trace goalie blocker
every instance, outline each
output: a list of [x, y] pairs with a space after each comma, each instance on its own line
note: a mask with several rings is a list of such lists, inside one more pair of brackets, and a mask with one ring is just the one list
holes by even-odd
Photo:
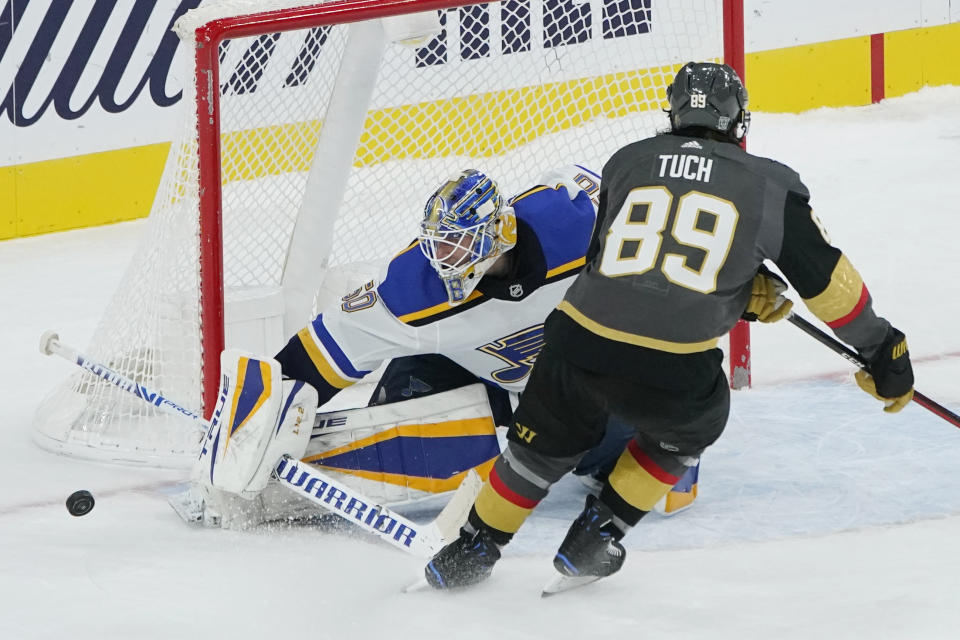
[[280, 364], [271, 359], [256, 359], [234, 348], [221, 353], [221, 381], [216, 405], [196, 463], [193, 469], [192, 480], [208, 496], [216, 489], [251, 501], [265, 488], [278, 460], [285, 456], [300, 459], [307, 447], [317, 406], [317, 393], [312, 387], [300, 381], [282, 380]]

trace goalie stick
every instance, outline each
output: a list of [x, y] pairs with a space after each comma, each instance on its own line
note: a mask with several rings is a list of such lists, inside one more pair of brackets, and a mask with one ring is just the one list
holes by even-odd
[[[395, 547], [422, 558], [432, 557], [445, 544], [445, 540], [455, 537], [482, 484], [476, 472], [470, 472], [440, 514], [430, 523], [422, 525], [407, 519], [387, 507], [377, 504], [359, 492], [329, 475], [318, 471], [313, 465], [284, 455], [277, 463], [272, 475], [286, 488], [351, 522]], [[210, 423], [196, 413], [66, 345], [60, 342], [58, 334], [48, 330], [41, 336], [40, 351], [46, 355], [58, 355], [96, 376], [126, 391], [163, 411], [194, 421], [200, 431], [207, 432]]]
[[[862, 369], [866, 369], [867, 365], [863, 359], [854, 351], [838, 340], [823, 331], [796, 313], [791, 312], [787, 317], [788, 321], [853, 364]], [[915, 389], [911, 400], [960, 429], [960, 416], [952, 412]]]

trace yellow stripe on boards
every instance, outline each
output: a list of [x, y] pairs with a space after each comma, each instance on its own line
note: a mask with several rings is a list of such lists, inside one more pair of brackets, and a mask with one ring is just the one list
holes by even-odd
[[[353, 165], [360, 168], [394, 160], [459, 155], [488, 158], [515, 149], [541, 136], [570, 129], [604, 113], [611, 118], [663, 107], [662, 93], [678, 66], [668, 66], [437, 101], [370, 111]], [[171, 144], [156, 144], [0, 168], [0, 238], [16, 237], [142, 218], [149, 213]], [[224, 133], [221, 137], [222, 184], [309, 170], [323, 121], [314, 120]]]
[[18, 237], [119, 222], [145, 217], [149, 213], [161, 176], [170, 144], [163, 143], [5, 167], [0, 172], [0, 238]]
[[749, 108], [754, 111], [775, 112], [799, 112], [821, 107], [834, 107], [871, 104], [870, 36], [863, 36], [828, 42], [751, 53], [745, 56], [746, 82], [750, 99]]
[[[616, 118], [639, 112], [664, 108], [663, 92], [681, 65], [675, 65], [609, 74], [595, 77], [486, 93], [370, 111], [367, 115], [354, 162], [355, 167], [371, 166], [393, 160], [450, 156], [491, 157], [515, 149], [542, 136], [579, 126], [598, 116]], [[322, 121], [316, 120], [225, 133], [221, 137], [223, 183], [308, 170], [312, 162], [313, 151], [322, 129]]]
[[17, 228], [16, 167], [1, 167], [0, 172], [0, 240], [18, 237]]
[[935, 86], [947, 84], [960, 84], [960, 66], [957, 62], [960, 58], [960, 21], [945, 25], [885, 33], [885, 95], [889, 98], [916, 91], [925, 86]]
[[[605, 111], [611, 118], [664, 107], [663, 91], [685, 59], [674, 65], [621, 73], [372, 111], [368, 114], [354, 166], [370, 166], [391, 160], [459, 154], [482, 158], [501, 154], [542, 136], [577, 126]], [[169, 142], [0, 168], [0, 239], [92, 226], [139, 218], [148, 215], [170, 146]], [[752, 111], [799, 112], [815, 108], [870, 104], [870, 78], [870, 36], [747, 53], [746, 78]], [[960, 84], [960, 22], [885, 33], [886, 97], [896, 97], [928, 85]], [[224, 182], [247, 180], [295, 171], [307, 171], [323, 122], [315, 120], [223, 134]], [[532, 128], [518, 128], [519, 121], [534, 123]], [[453, 144], [452, 150], [440, 142], [441, 138]], [[798, 91], [797, 78], [807, 82]]]
[[265, 127], [221, 134], [221, 180], [223, 184], [241, 180], [251, 180], [267, 176], [309, 171], [322, 126], [320, 120]]
[[[357, 167], [372, 166], [392, 160], [451, 156], [492, 157], [513, 150], [544, 135], [571, 129], [601, 115], [612, 118], [665, 107], [662, 93], [679, 68], [679, 64], [573, 80], [370, 111], [353, 164]], [[0, 177], [0, 239], [142, 218], [149, 213], [170, 147], [168, 142], [4, 168]], [[221, 137], [222, 184], [309, 170], [322, 125], [321, 119], [224, 133]]]
[[614, 73], [595, 77], [479, 94], [373, 111], [368, 115], [358, 148], [356, 162], [357, 166], [369, 166], [389, 160], [451, 156], [492, 157], [520, 147], [542, 136], [577, 127], [599, 116], [614, 118], [665, 107], [664, 90], [682, 64]]

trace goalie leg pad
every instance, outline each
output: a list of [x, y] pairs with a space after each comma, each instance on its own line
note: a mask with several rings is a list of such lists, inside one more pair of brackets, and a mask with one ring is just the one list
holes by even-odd
[[697, 497], [698, 491], [698, 484], [699, 462], [694, 466], [690, 467], [683, 475], [678, 483], [662, 498], [654, 505], [654, 511], [662, 515], [674, 515], [692, 506]]
[[192, 479], [203, 488], [211, 488], [252, 499], [264, 489], [276, 464], [284, 454], [300, 459], [306, 449], [310, 436], [317, 404], [317, 394], [313, 387], [300, 381], [282, 380], [280, 364], [272, 359], [258, 359], [235, 348], [221, 353], [221, 382], [217, 404], [198, 459], [194, 466]]
[[320, 414], [303, 459], [327, 473], [337, 474], [338, 479], [386, 505], [413, 502], [456, 489], [468, 469], [475, 468], [484, 479], [501, 451], [484, 386], [475, 384], [452, 390], [394, 403]]
[[[393, 505], [435, 501], [456, 489], [472, 467], [484, 479], [501, 451], [484, 386], [475, 384], [445, 392], [395, 403], [317, 414], [312, 436], [300, 458], [380, 505]], [[291, 490], [286, 484], [273, 478], [254, 500], [245, 500], [212, 487], [208, 481], [205, 491], [197, 485], [191, 510], [174, 503], [175, 508], [185, 520], [223, 528], [244, 529], [267, 522], [301, 521], [327, 513], [321, 506]]]

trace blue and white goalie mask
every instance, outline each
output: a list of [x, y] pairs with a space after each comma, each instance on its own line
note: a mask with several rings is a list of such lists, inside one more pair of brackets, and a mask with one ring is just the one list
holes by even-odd
[[419, 247], [443, 282], [451, 305], [464, 302], [473, 291], [486, 271], [507, 251], [516, 244], [516, 222], [512, 209], [505, 205], [496, 184], [484, 174], [475, 170], [466, 170], [448, 180], [427, 201], [419, 236]]

